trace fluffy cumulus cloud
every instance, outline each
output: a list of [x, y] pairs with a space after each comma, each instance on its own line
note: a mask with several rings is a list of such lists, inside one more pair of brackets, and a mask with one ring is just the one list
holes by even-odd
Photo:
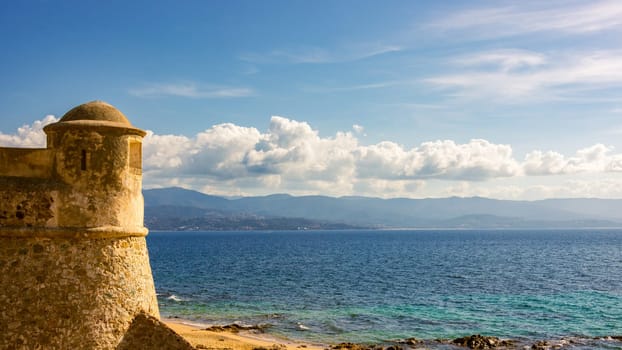
[[174, 169], [180, 167], [183, 163], [182, 159], [189, 152], [192, 145], [190, 139], [184, 136], [172, 135], [155, 135], [152, 131], [148, 131], [146, 136], [143, 142], [144, 146], [143, 155], [143, 162], [151, 169]]
[[570, 157], [566, 157], [559, 153], [551, 151], [544, 152], [540, 151], [533, 151], [526, 155], [523, 168], [526, 175], [548, 175], [571, 174], [589, 172], [622, 172], [622, 154], [613, 154], [613, 148], [601, 144], [597, 144], [590, 147], [578, 150], [574, 156]]
[[[521, 162], [514, 156], [510, 145], [492, 143], [482, 139], [475, 139], [466, 143], [444, 140], [426, 142], [409, 149], [390, 140], [363, 146], [352, 132], [340, 132], [328, 137], [323, 137], [307, 123], [275, 116], [270, 121], [268, 129], [263, 132], [253, 127], [245, 127], [229, 123], [215, 125], [191, 137], [180, 135], [159, 135], [149, 131], [144, 140], [144, 177], [146, 187], [185, 186], [216, 194], [237, 195], [283, 192], [295, 194], [370, 195], [387, 197], [410, 196], [481, 195], [499, 198], [527, 198], [564, 193], [572, 195], [598, 189], [584, 179], [580, 187], [576, 184], [563, 187], [537, 184], [539, 179], [586, 174], [613, 175], [622, 171], [622, 154], [615, 153], [613, 148], [599, 143], [579, 150], [573, 155], [567, 156], [557, 152], [536, 150], [528, 153]], [[42, 120], [20, 127], [15, 134], [0, 133], [0, 147], [45, 147], [44, 126], [58, 119], [49, 115]], [[528, 185], [518, 185], [507, 182], [513, 179], [536, 179]], [[615, 180], [606, 187], [614, 191], [619, 184]], [[573, 179], [565, 178], [566, 184]]]
[[492, 144], [485, 140], [472, 140], [466, 144], [457, 144], [449, 139], [444, 141], [424, 142], [421, 146], [408, 150], [392, 142], [382, 142], [378, 144], [360, 148], [356, 150], [359, 175], [363, 177], [426, 179], [425, 178], [453, 179], [484, 180], [488, 178], [514, 176], [518, 171], [518, 165], [512, 157], [512, 151], [510, 146]]
[[0, 146], [5, 147], [19, 147], [36, 148], [45, 147], [46, 141], [46, 136], [43, 131], [43, 127], [58, 120], [54, 115], [47, 115], [41, 120], [36, 121], [29, 125], [24, 125], [16, 130], [18, 131], [13, 134], [5, 134], [0, 131]]
[[[519, 171], [519, 164], [513, 159], [511, 146], [493, 144], [485, 140], [473, 140], [465, 144], [458, 144], [449, 140], [424, 143], [418, 147], [410, 149], [389, 141], [367, 146], [360, 145], [356, 137], [350, 132], [340, 132], [331, 137], [322, 137], [307, 123], [276, 116], [271, 118], [269, 129], [265, 134], [256, 129], [229, 124], [216, 125], [190, 139], [183, 136], [164, 136], [149, 134], [145, 141], [145, 167], [147, 172], [164, 176], [181, 174], [217, 178], [225, 180], [249, 177], [266, 177], [267, 183], [280, 184], [287, 182], [307, 182], [318, 181], [318, 187], [322, 182], [348, 184], [352, 186], [358, 181], [380, 180], [389, 181], [419, 180], [434, 178], [443, 179], [484, 180], [490, 178], [515, 176]], [[378, 183], [367, 186], [375, 187]]]
[[[622, 171], [622, 155], [615, 154], [613, 148], [600, 144], [579, 150], [572, 157], [551, 151], [532, 151], [521, 161], [514, 156], [510, 145], [492, 143], [486, 140], [476, 139], [463, 144], [448, 140], [429, 141], [410, 149], [389, 140], [369, 145], [361, 145], [354, 133], [339, 132], [329, 137], [323, 137], [307, 123], [276, 116], [271, 118], [269, 128], [264, 132], [252, 127], [244, 127], [229, 123], [216, 125], [192, 137], [149, 134], [145, 141], [145, 168], [147, 177], [169, 181], [184, 177], [217, 194], [219, 185], [235, 193], [256, 193], [259, 188], [261, 193], [286, 192], [300, 194], [318, 194], [344, 195], [355, 194], [390, 196], [406, 196], [424, 192], [428, 181], [444, 182], [446, 194], [481, 193], [487, 182], [498, 179], [553, 176], [586, 173], [608, 173]], [[514, 197], [524, 192], [514, 185], [485, 192], [491, 196]], [[465, 189], [465, 184], [481, 184], [469, 187], [471, 193]]]
[[212, 180], [228, 181], [252, 178], [258, 181], [257, 185], [272, 187], [278, 187], [285, 182], [292, 186], [312, 185], [316, 182], [314, 187], [319, 188], [331, 182], [348, 181], [354, 176], [354, 160], [352, 152], [357, 146], [357, 140], [349, 133], [339, 133], [330, 138], [322, 138], [307, 123], [295, 121], [280, 117], [272, 117], [268, 132], [262, 133], [255, 128], [243, 127], [228, 123], [216, 125], [190, 139], [182, 136], [162, 136], [149, 134], [145, 140], [145, 158], [144, 163], [146, 173], [159, 177], [179, 176], [202, 177]]

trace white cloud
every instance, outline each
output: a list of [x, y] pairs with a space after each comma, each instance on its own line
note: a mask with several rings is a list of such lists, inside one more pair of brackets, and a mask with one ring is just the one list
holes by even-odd
[[240, 60], [256, 63], [280, 63], [303, 64], [317, 64], [347, 62], [360, 60], [389, 53], [401, 51], [402, 47], [395, 45], [371, 44], [360, 44], [358, 45], [346, 45], [342, 46], [338, 49], [331, 50], [317, 47], [301, 47], [293, 49], [279, 49], [266, 53], [247, 53], [239, 56]]
[[[356, 140], [348, 133], [339, 133], [331, 138], [322, 138], [306, 123], [275, 116], [271, 119], [269, 131], [261, 134], [256, 128], [243, 127], [228, 123], [216, 125], [190, 139], [178, 136], [148, 136], [145, 142], [145, 171], [155, 176], [190, 176], [217, 179], [221, 181], [246, 178], [254, 178], [266, 185], [275, 186], [287, 181], [296, 182], [326, 181], [331, 182], [348, 179], [352, 174], [352, 156], [348, 150], [356, 147]], [[158, 161], [158, 153], [165, 158], [165, 162]], [[172, 145], [170, 141], [176, 141], [179, 145]]]
[[380, 89], [402, 85], [412, 85], [416, 82], [407, 80], [402, 81], [398, 80], [391, 80], [389, 81], [385, 81], [375, 82], [363, 84], [358, 84], [347, 86], [312, 86], [304, 87], [303, 90], [307, 92], [316, 93], [327, 93], [344, 92], [362, 90]]
[[[510, 145], [496, 144], [481, 139], [462, 144], [449, 140], [430, 141], [409, 149], [390, 141], [362, 146], [351, 132], [340, 132], [330, 137], [323, 137], [307, 123], [276, 116], [271, 118], [269, 129], [263, 132], [255, 128], [238, 126], [230, 123], [217, 125], [192, 137], [149, 135], [145, 143], [145, 177], [168, 179], [183, 177], [187, 183], [194, 183], [196, 188], [208, 188], [234, 194], [250, 194], [284, 192], [296, 194], [363, 195], [386, 197], [400, 196], [482, 195], [510, 198], [526, 194], [525, 186], [512, 184], [487, 188], [491, 181], [530, 178], [534, 179], [573, 174], [605, 174], [622, 170], [622, 155], [614, 154], [612, 148], [599, 144], [579, 150], [570, 157], [551, 151], [532, 151], [521, 161], [515, 160]], [[447, 183], [442, 189], [430, 187], [425, 184], [429, 181]], [[167, 162], [159, 162], [155, 156], [161, 149], [171, 153], [161, 153]]]
[[425, 142], [409, 150], [389, 140], [370, 145], [361, 145], [352, 133], [340, 132], [331, 137], [323, 137], [307, 123], [276, 116], [271, 118], [270, 125], [266, 133], [251, 127], [243, 127], [228, 123], [216, 125], [192, 138], [181, 136], [149, 134], [145, 141], [145, 175], [163, 179], [185, 177], [210, 188], [218, 187], [219, 183], [236, 194], [261, 190], [267, 193], [282, 192], [301, 194], [324, 194], [341, 195], [360, 194], [382, 196], [414, 195], [426, 187], [426, 181], [448, 181], [454, 184], [445, 188], [442, 193], [456, 195], [471, 193], [482, 193], [497, 196], [514, 196], [521, 192], [516, 186], [505, 186], [500, 189], [481, 190], [489, 180], [588, 173], [602, 174], [622, 171], [622, 155], [614, 154], [612, 148], [599, 144], [578, 150], [575, 155], [568, 157], [553, 151], [534, 151], [528, 154], [522, 162], [514, 158], [511, 146], [478, 139], [462, 144], [449, 140]]
[[146, 169], [164, 169], [179, 168], [183, 162], [183, 157], [188, 154], [191, 147], [190, 139], [184, 136], [170, 135], [155, 135], [152, 131], [148, 131], [143, 142], [143, 163]]
[[526, 155], [524, 163], [524, 170], [527, 175], [547, 175], [564, 173], [567, 162], [565, 158], [562, 154], [552, 151], [543, 152], [541, 151], [533, 151]]
[[364, 130], [365, 130], [363, 126], [356, 124], [355, 123], [352, 127], [355, 133], [360, 134], [364, 134]]
[[39, 148], [45, 147], [46, 143], [46, 136], [43, 131], [43, 127], [58, 120], [54, 115], [47, 115], [41, 120], [36, 121], [29, 125], [24, 125], [18, 129], [16, 134], [5, 134], [0, 131], [0, 147], [16, 147]]
[[485, 140], [472, 140], [467, 144], [457, 144], [449, 139], [443, 141], [425, 142], [419, 147], [407, 150], [392, 142], [385, 141], [378, 144], [360, 148], [356, 150], [358, 161], [358, 175], [364, 178], [369, 177], [404, 179], [424, 179], [428, 178], [447, 179], [465, 179], [478, 181], [496, 177], [506, 177], [515, 175], [518, 171], [518, 164], [512, 157], [512, 151], [510, 146], [492, 144]]
[[241, 127], [230, 123], [214, 125], [212, 128], [198, 134], [195, 138], [190, 152], [186, 158], [186, 163], [180, 171], [192, 174], [203, 174], [224, 179], [228, 179], [248, 176], [249, 172], [245, 163], [245, 158], [248, 152], [254, 148], [261, 140], [261, 136], [258, 130], [254, 128]]
[[150, 84], [137, 88], [129, 89], [129, 94], [139, 97], [155, 97], [172, 96], [192, 98], [235, 98], [251, 96], [255, 93], [252, 89], [243, 87], [233, 87], [211, 86], [210, 85], [202, 86], [195, 83], [174, 83], [170, 84], [165, 83], [161, 84]]
[[[462, 68], [466, 65], [472, 69], [428, 78], [424, 82], [453, 92], [455, 96], [471, 99], [483, 99], [501, 102], [522, 102], [527, 99], [558, 99], [569, 98], [576, 99], [576, 94], [584, 94], [585, 90], [594, 90], [622, 86], [622, 51], [601, 51], [585, 53], [559, 54], [551, 56], [523, 51], [506, 51], [502, 53], [494, 51], [480, 53], [451, 60], [456, 65], [459, 61]], [[521, 67], [530, 69], [518, 69]]]
[[546, 32], [552, 32], [574, 34], [599, 32], [604, 30], [619, 29], [622, 25], [622, 2], [615, 0], [605, 0], [607, 1], [571, 2], [566, 1], [532, 2], [521, 2], [520, 6], [506, 6], [472, 9], [451, 13], [442, 19], [428, 24], [429, 28], [445, 31], [451, 33], [458, 31], [476, 36], [489, 38]]
[[601, 144], [597, 144], [590, 147], [578, 150], [574, 157], [566, 157], [559, 153], [551, 151], [544, 152], [540, 151], [533, 151], [526, 155], [523, 168], [526, 175], [543, 175], [572, 174], [589, 172], [592, 173], [617, 172], [622, 172], [622, 155], [618, 154], [611, 154], [614, 149]]
[[[149, 131], [144, 140], [144, 178], [146, 187], [181, 186], [204, 190], [221, 195], [247, 195], [285, 192], [295, 194], [358, 195], [385, 197], [436, 197], [456, 195], [463, 196], [477, 195], [498, 198], [524, 198], [533, 199], [555, 196], [614, 197], [622, 193], [622, 181], [613, 176], [622, 171], [622, 154], [615, 153], [612, 147], [600, 144], [580, 149], [571, 157], [552, 151], [531, 151], [521, 162], [515, 159], [510, 145], [496, 144], [478, 138], [462, 144], [449, 140], [430, 141], [413, 148], [406, 148], [389, 140], [370, 145], [361, 145], [351, 132], [339, 132], [330, 137], [323, 137], [307, 123], [274, 115], [265, 133], [253, 127], [243, 127], [230, 123], [218, 124], [191, 137], [180, 135], [158, 135]], [[57, 121], [52, 115], [22, 127], [13, 134], [0, 133], [0, 145], [14, 147], [45, 147], [45, 136], [42, 130], [44, 125]]]
[[458, 64], [472, 66], [483, 66], [490, 65], [494, 67], [501, 67], [503, 71], [508, 71], [525, 67], [532, 67], [541, 65], [546, 63], [547, 59], [545, 55], [535, 52], [523, 50], [509, 49], [497, 50], [483, 52], [471, 55], [467, 55], [454, 60]]

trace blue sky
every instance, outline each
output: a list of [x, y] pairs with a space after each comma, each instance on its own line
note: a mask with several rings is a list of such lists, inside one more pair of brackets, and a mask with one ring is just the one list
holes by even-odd
[[622, 2], [618, 1], [307, 1], [25, 1], [0, 3], [0, 41], [4, 50], [0, 60], [0, 146], [43, 146], [40, 126], [53, 121], [77, 104], [96, 99], [107, 101], [125, 113], [136, 126], [151, 131], [145, 142], [145, 187], [182, 186], [216, 194], [249, 195], [276, 193], [408, 197], [481, 196], [511, 199], [534, 199], [556, 197], [589, 197], [622, 198]]

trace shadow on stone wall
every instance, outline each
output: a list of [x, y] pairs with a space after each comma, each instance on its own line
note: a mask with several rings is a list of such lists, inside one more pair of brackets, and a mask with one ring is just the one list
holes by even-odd
[[130, 326], [116, 350], [147, 350], [156, 349], [179, 350], [194, 350], [195, 348], [187, 341], [163, 323], [154, 317], [141, 312], [135, 317]]

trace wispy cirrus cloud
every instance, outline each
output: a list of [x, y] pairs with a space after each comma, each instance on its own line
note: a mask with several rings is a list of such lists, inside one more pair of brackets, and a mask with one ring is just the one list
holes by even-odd
[[531, 51], [511, 49], [501, 49], [497, 50], [487, 51], [468, 55], [465, 55], [453, 60], [454, 64], [465, 66], [496, 67], [500, 68], [504, 71], [506, 71], [539, 66], [547, 63], [547, 57], [543, 54]]
[[607, 51], [581, 52], [547, 55], [539, 53], [516, 50], [483, 52], [453, 59], [451, 63], [457, 72], [430, 77], [423, 80], [425, 82], [436, 87], [449, 90], [453, 96], [470, 99], [493, 99], [500, 102], [521, 102], [527, 99], [564, 99], [591, 98], [583, 92], [605, 88], [622, 87], [622, 51]]
[[373, 82], [361, 84], [355, 84], [347, 86], [307, 86], [302, 89], [307, 92], [318, 93], [327, 93], [342, 92], [363, 90], [367, 90], [380, 89], [397, 86], [414, 84], [413, 81], [406, 80], [402, 81], [396, 80], [392, 80], [386, 81]]
[[470, 9], [452, 13], [439, 20], [428, 23], [425, 27], [446, 32], [453, 32], [457, 31], [481, 37], [497, 37], [528, 34], [543, 32], [558, 32], [571, 34], [590, 33], [606, 30], [622, 28], [622, 2], [615, 0], [607, 0], [603, 1], [573, 1], [533, 2], [529, 3], [521, 2], [520, 5], [504, 6]]
[[351, 45], [336, 49], [329, 49], [311, 46], [286, 49], [276, 49], [269, 52], [259, 53], [246, 53], [239, 56], [240, 60], [256, 63], [278, 63], [301, 64], [317, 64], [334, 63], [355, 61], [389, 53], [402, 51], [403, 47], [396, 45], [365, 44], [363, 45]]
[[171, 96], [193, 98], [234, 98], [247, 97], [254, 94], [253, 89], [244, 87], [229, 87], [206, 85], [202, 85], [195, 83], [158, 83], [154, 84], [149, 84], [139, 87], [130, 89], [129, 93], [134, 96], [147, 98]]

